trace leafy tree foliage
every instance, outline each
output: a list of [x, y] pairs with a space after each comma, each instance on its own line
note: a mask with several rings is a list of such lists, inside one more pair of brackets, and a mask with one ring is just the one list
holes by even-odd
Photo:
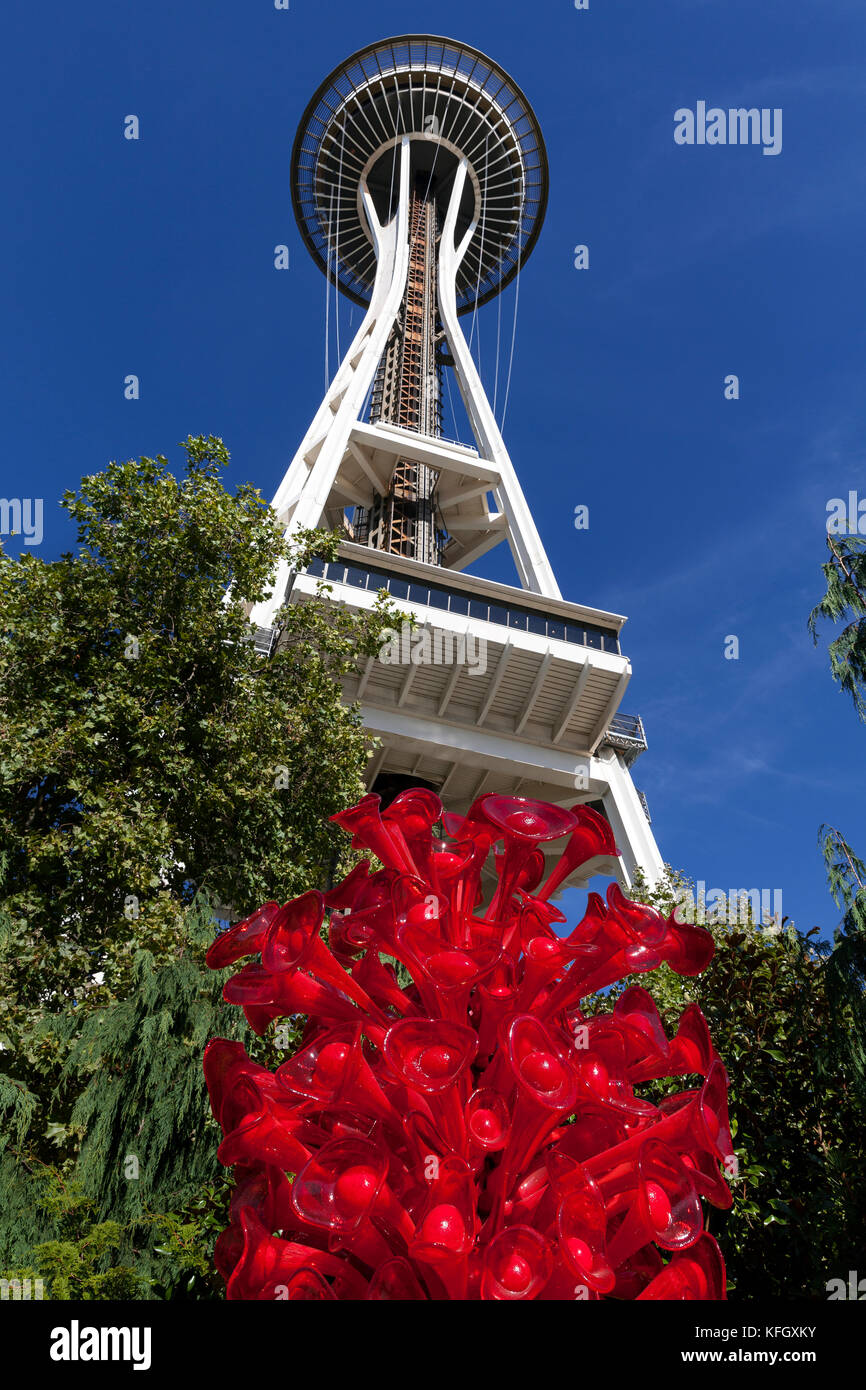
[[[183, 1229], [204, 1219], [184, 1207], [220, 1180], [201, 1073], [201, 1052], [207, 1036], [239, 1027], [219, 998], [220, 982], [202, 965], [215, 905], [221, 916], [240, 917], [271, 897], [283, 901], [323, 882], [345, 852], [345, 838], [327, 823], [330, 814], [358, 799], [368, 748], [357, 710], [341, 700], [341, 678], [377, 651], [394, 613], [384, 596], [362, 617], [319, 598], [281, 609], [268, 657], [256, 653], [248, 614], [267, 591], [279, 563], [297, 571], [314, 555], [334, 557], [337, 536], [307, 531], [288, 547], [274, 515], [255, 489], [244, 484], [231, 494], [221, 481], [229, 456], [220, 439], [188, 438], [186, 470], [175, 478], [164, 456], [108, 465], [62, 499], [78, 528], [78, 549], [54, 561], [0, 553], [0, 1036], [0, 1194], [0, 1270], [54, 1260], [53, 1279], [97, 1297], [95, 1279], [129, 1257], [150, 1288], [154, 1262], [142, 1258], [144, 1224], [168, 1220], [165, 1290], [198, 1274], [185, 1255]], [[76, 1230], [85, 1266], [61, 1268], [69, 1235], [33, 1196], [36, 1174], [50, 1174], [89, 1205]], [[139, 1178], [125, 1176], [126, 1156], [139, 1161]]]
[[[825, 863], [830, 891], [843, 917], [834, 934], [834, 947], [828, 963], [827, 983], [832, 1009], [830, 1040], [832, 1045], [831, 1064], [841, 1059], [852, 1067], [857, 1085], [866, 1095], [866, 867], [836, 827], [822, 824], [819, 831], [819, 842]], [[809, 627], [817, 644], [820, 619], [844, 625], [843, 630], [828, 646], [832, 676], [842, 691], [850, 695], [860, 720], [866, 722], [866, 540], [858, 536], [830, 536], [827, 541], [830, 559], [822, 568], [826, 583], [825, 594], [809, 617]]]
[[0, 1202], [4, 1216], [0, 1233], [0, 1277], [8, 1280], [31, 1281], [31, 1297], [37, 1280], [42, 1282], [42, 1296], [51, 1299], [99, 1300], [106, 1299], [138, 1299], [150, 1297], [150, 1281], [123, 1255], [129, 1244], [126, 1230], [117, 1221], [99, 1221], [79, 1183], [67, 1173], [32, 1156], [14, 1161], [16, 1154], [5, 1147], [0, 1154]]
[[844, 623], [843, 631], [830, 644], [828, 650], [832, 675], [843, 691], [850, 695], [860, 719], [866, 723], [866, 540], [860, 537], [828, 535], [827, 542], [830, 559], [821, 567], [827, 584], [825, 594], [809, 616], [809, 628], [817, 645], [818, 625], [822, 618], [835, 624]]
[[10, 1099], [19, 1102], [18, 1126], [0, 1144], [0, 1274], [7, 1278], [42, 1277], [48, 1297], [216, 1298], [224, 1292], [212, 1262], [214, 1238], [227, 1223], [230, 1188], [215, 1154], [222, 1134], [211, 1116], [201, 1066], [203, 1047], [210, 1036], [239, 1037], [252, 1055], [274, 1067], [297, 1042], [297, 1032], [268, 1040], [257, 1038], [221, 999], [222, 985], [230, 971], [212, 972], [204, 964], [204, 951], [213, 938], [213, 915], [204, 896], [185, 912], [183, 942], [175, 957], [157, 966], [151, 952], [140, 949], [133, 960], [133, 985], [128, 998], [89, 1012], [79, 1028], [74, 1013], [55, 1018], [55, 1027], [73, 1037], [64, 1072], [76, 1082], [77, 1098], [65, 1134], [79, 1141], [78, 1155], [55, 1166], [37, 1160], [27, 1140], [28, 1113], [14, 1087]]
[[[789, 922], [766, 925], [740, 919], [736, 925], [707, 924], [716, 939], [717, 952], [707, 972], [693, 980], [678, 976], [663, 965], [650, 980], [635, 975], [628, 983], [648, 984], [670, 1034], [687, 1003], [699, 1003], [730, 1078], [730, 1107], [738, 1170], [729, 1179], [735, 1199], [729, 1212], [708, 1208], [708, 1227], [720, 1241], [727, 1262], [732, 1298], [826, 1299], [826, 1282], [864, 1264], [866, 1249], [866, 1111], [851, 1068], [831, 1061], [827, 1042], [833, 1028], [834, 1004], [830, 994], [828, 953], [816, 941], [817, 928], [804, 935]], [[639, 894], [668, 913], [678, 903], [686, 881], [674, 874], [655, 891]], [[681, 1089], [680, 1078], [669, 1089]]]
[[[271, 897], [286, 899], [321, 881], [342, 839], [326, 818], [358, 795], [367, 750], [357, 711], [342, 703], [339, 678], [379, 647], [388, 612], [384, 600], [365, 618], [323, 601], [286, 606], [278, 617], [280, 644], [267, 661], [255, 653], [247, 616], [287, 551], [277, 520], [253, 487], [227, 492], [219, 476], [229, 457], [219, 439], [188, 439], [186, 475], [176, 480], [163, 457], [111, 465], [63, 500], [78, 525], [80, 549], [53, 562], [0, 555], [0, 814], [6, 834], [0, 905], [6, 915], [0, 946], [0, 1031], [5, 1075], [20, 1082], [36, 1071], [56, 1081], [63, 1054], [50, 1018], [75, 1006], [81, 1013], [129, 993], [136, 951], [146, 947], [157, 963], [175, 955], [182, 936], [182, 911], [201, 887], [239, 916]], [[288, 558], [297, 568], [315, 553], [333, 553], [336, 538], [308, 533]]]
[[834, 934], [834, 947], [828, 961], [828, 993], [832, 1005], [831, 1034], [831, 1065], [839, 1056], [849, 1062], [862, 1094], [866, 1097], [866, 865], [853, 851], [836, 828], [824, 824], [819, 831], [819, 841], [827, 869], [828, 883], [835, 902], [844, 915]]
[[71, 1128], [82, 1135], [76, 1171], [81, 1185], [98, 1206], [99, 1213], [125, 1221], [145, 1216], [156, 1205], [163, 1210], [178, 1208], [222, 1172], [215, 1156], [221, 1134], [211, 1119], [200, 1059], [211, 1036], [240, 1038], [249, 1046], [254, 1036], [221, 998], [228, 972], [211, 972], [202, 961], [213, 936], [213, 920], [206, 899], [198, 900], [185, 916], [183, 944], [174, 958], [158, 966], [152, 952], [142, 948], [134, 956], [131, 991], [126, 998], [90, 1014], [76, 1030], [64, 1071], [83, 1084], [71, 1113]]

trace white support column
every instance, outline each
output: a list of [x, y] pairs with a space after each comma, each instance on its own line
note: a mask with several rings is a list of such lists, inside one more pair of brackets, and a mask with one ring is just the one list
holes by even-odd
[[476, 368], [458, 318], [456, 303], [456, 275], [477, 227], [474, 221], [459, 244], [455, 246], [456, 221], [469, 164], [464, 158], [458, 167], [441, 236], [438, 283], [439, 307], [465, 407], [481, 456], [495, 465], [502, 480], [495, 492], [497, 504], [506, 517], [508, 538], [523, 587], [548, 597], [560, 598], [561, 594]]
[[[451, 722], [441, 707], [438, 717], [411, 712], [406, 709], [363, 703], [361, 711], [364, 727], [390, 747], [399, 747], [416, 755], [424, 751], [464, 773], [471, 768], [502, 783], [512, 779], [508, 794], [514, 795], [518, 780], [534, 784], [530, 794], [566, 807], [579, 801], [602, 801], [622, 857], [611, 864], [626, 891], [632, 886], [638, 865], [651, 885], [662, 877], [665, 866], [629, 772], [616, 752], [609, 748], [594, 756], [582, 755], [555, 745], [546, 747], [515, 735], [481, 728], [475, 723]], [[575, 796], [576, 772], [589, 773], [581, 796]]]
[[[361, 187], [365, 212], [376, 246], [377, 264], [376, 279], [367, 313], [271, 504], [286, 527], [286, 536], [319, 525], [353, 428], [357, 422], [403, 298], [408, 273], [409, 253], [410, 139], [404, 136], [401, 142], [398, 202], [395, 216], [386, 224], [380, 223], [367, 186]], [[252, 610], [251, 621], [259, 627], [271, 627], [275, 613], [283, 601], [289, 577], [289, 564], [283, 561], [279, 567], [271, 596]]]
[[602, 760], [608, 785], [602, 799], [620, 851], [626, 886], [630, 887], [634, 879], [636, 867], [640, 865], [651, 887], [663, 876], [665, 867], [649, 823], [628, 771], [617, 754], [612, 749], [610, 757]]

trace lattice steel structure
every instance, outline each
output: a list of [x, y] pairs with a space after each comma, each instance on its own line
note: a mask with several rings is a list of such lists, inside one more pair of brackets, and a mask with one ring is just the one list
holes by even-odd
[[[438, 211], [432, 178], [421, 177], [411, 197], [409, 215], [409, 266], [403, 303], [378, 367], [372, 394], [370, 418], [433, 437], [441, 436], [441, 362], [435, 350], [439, 333], [436, 288], [436, 245], [438, 237]], [[376, 495], [371, 508], [356, 508], [352, 531], [353, 539], [376, 548], [430, 563], [440, 563], [445, 533], [436, 523], [436, 471], [407, 457], [397, 461], [387, 495]]]

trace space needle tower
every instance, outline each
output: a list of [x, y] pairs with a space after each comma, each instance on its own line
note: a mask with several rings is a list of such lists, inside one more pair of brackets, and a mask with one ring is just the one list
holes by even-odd
[[[282, 565], [270, 596], [251, 613], [261, 651], [274, 648], [279, 607], [315, 598], [320, 578], [328, 581], [331, 600], [357, 610], [371, 607], [382, 589], [416, 622], [411, 654], [404, 643], [403, 660], [370, 657], [360, 675], [346, 680], [345, 697], [359, 702], [365, 727], [377, 742], [367, 769], [367, 785], [387, 799], [409, 784], [430, 786], [457, 812], [483, 792], [497, 791], [571, 805], [584, 800], [604, 813], [612, 826], [622, 857], [590, 864], [583, 874], [616, 872], [627, 887], [639, 866], [652, 882], [663, 871], [645, 800], [632, 784], [631, 767], [646, 745], [641, 719], [618, 711], [632, 670], [620, 644], [624, 617], [563, 599], [461, 325], [461, 317], [489, 302], [520, 274], [542, 228], [548, 192], [548, 162], [539, 123], [519, 87], [499, 65], [468, 45], [425, 34], [375, 42], [344, 61], [318, 88], [301, 119], [292, 154], [292, 200], [297, 223], [310, 254], [336, 289], [364, 310], [361, 322], [271, 503], [289, 537], [306, 527], [338, 529], [343, 538], [337, 562], [314, 561], [303, 573]], [[518, 584], [508, 585], [471, 574], [473, 562], [504, 540], [511, 548]], [[455, 379], [474, 441], [471, 447], [443, 437], [443, 394]]]

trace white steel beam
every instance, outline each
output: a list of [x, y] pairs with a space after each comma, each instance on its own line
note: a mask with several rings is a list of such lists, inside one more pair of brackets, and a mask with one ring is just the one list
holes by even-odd
[[347, 448], [349, 455], [353, 458], [370, 484], [374, 492], [382, 493], [386, 490], [388, 480], [379, 477], [368, 460], [362, 449], [350, 437]]
[[406, 702], [419, 669], [419, 665], [410, 664], [398, 697], [397, 704], [398, 708], [402, 708]]
[[360, 700], [364, 694], [370, 677], [374, 668], [376, 658], [373, 656], [369, 656], [364, 669], [361, 675], [355, 695], [355, 700]]
[[454, 761], [451, 765], [447, 774], [439, 789], [439, 796], [444, 799], [445, 794], [452, 780], [455, 773], [461, 765], [458, 761]]
[[548, 650], [541, 662], [535, 680], [531, 689], [524, 709], [515, 727], [515, 733], [521, 734], [527, 723], [543, 686], [553, 658], [552, 652]]
[[589, 658], [586, 657], [570, 697], [562, 711], [553, 734], [553, 742], [556, 744], [560, 743], [565, 734], [569, 723], [578, 706], [592, 668]]
[[366, 782], [368, 786], [371, 786], [380, 772], [386, 756], [387, 750], [383, 744], [373, 755], [367, 767], [366, 774]]
[[631, 677], [631, 668], [629, 664], [619, 678], [618, 682], [592, 732], [589, 739], [590, 752], [594, 753], [607, 729], [611, 719], [618, 708]]
[[[400, 308], [407, 279], [409, 256], [410, 137], [402, 136], [397, 209], [391, 221], [384, 225], [379, 221], [369, 189], [363, 181], [361, 191], [365, 214], [376, 245], [377, 271], [368, 311], [271, 504], [278, 515], [290, 495], [300, 492], [286, 534], [290, 536], [302, 528], [313, 528], [320, 522], [350, 438]], [[283, 602], [290, 570], [288, 560], [280, 561], [273, 590], [268, 599], [254, 607], [252, 621], [258, 626], [272, 626], [273, 615]], [[314, 463], [310, 464], [308, 455], [318, 445]]]
[[560, 598], [560, 592], [476, 368], [458, 319], [456, 301], [456, 275], [476, 229], [474, 220], [459, 246], [455, 245], [456, 222], [469, 164], [463, 157], [456, 171], [440, 243], [438, 290], [440, 310], [460, 389], [480, 455], [498, 469], [503, 480], [496, 490], [497, 503], [507, 518], [509, 542], [523, 587], [549, 597]]
[[510, 641], [506, 641], [483, 703], [476, 717], [477, 727], [483, 725], [504, 678], [513, 649]]
[[461, 667], [459, 663], [455, 662], [452, 671], [438, 707], [438, 714], [440, 718], [445, 716], [455, 689], [461, 674]]

